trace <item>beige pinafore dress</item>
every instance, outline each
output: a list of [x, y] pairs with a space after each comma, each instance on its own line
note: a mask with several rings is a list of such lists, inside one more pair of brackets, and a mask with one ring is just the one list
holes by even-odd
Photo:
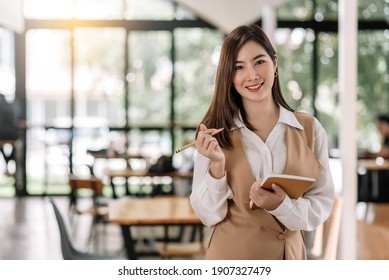
[[[249, 205], [249, 192], [254, 180], [251, 168], [247, 159], [240, 136], [239, 130], [233, 130], [231, 136], [233, 145], [231, 149], [224, 149], [226, 160], [227, 181], [233, 192], [233, 198], [228, 201], [228, 211], [225, 219], [215, 226], [211, 235], [205, 258], [219, 260], [226, 259], [239, 260], [237, 259], [294, 260], [306, 259], [306, 251], [301, 230], [294, 231], [288, 230], [273, 216], [262, 209], [250, 210]], [[286, 131], [286, 163], [282, 173], [317, 178], [322, 168], [313, 153], [314, 144], [314, 120], [311, 115], [300, 113], [294, 114], [305, 129], [301, 130], [287, 126]]]

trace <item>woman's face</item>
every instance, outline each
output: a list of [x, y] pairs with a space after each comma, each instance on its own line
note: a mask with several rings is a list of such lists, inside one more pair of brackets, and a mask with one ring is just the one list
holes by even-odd
[[244, 102], [249, 101], [258, 102], [272, 97], [272, 88], [274, 81], [274, 77], [277, 65], [277, 56], [274, 62], [262, 46], [254, 41], [249, 41], [242, 46], [243, 47], [239, 50], [235, 64], [233, 79], [233, 84], [238, 93], [240, 94]]

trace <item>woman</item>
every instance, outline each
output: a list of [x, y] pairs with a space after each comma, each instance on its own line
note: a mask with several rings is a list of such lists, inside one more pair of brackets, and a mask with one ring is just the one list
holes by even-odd
[[[205, 259], [307, 259], [302, 230], [311, 231], [326, 220], [329, 215], [334, 197], [334, 189], [329, 167], [326, 134], [320, 123], [310, 115], [301, 113], [294, 113], [282, 96], [277, 67], [278, 57], [265, 33], [257, 25], [238, 27], [225, 38], [216, 75], [214, 96], [197, 132], [196, 143], [197, 153], [195, 162], [192, 192], [190, 198], [193, 209], [205, 225], [213, 228]], [[315, 182], [300, 199], [291, 199], [279, 186], [273, 185], [273, 193], [259, 187], [261, 179], [270, 173], [283, 173], [317, 178]], [[226, 128], [215, 136], [210, 135], [218, 128]], [[249, 204], [250, 200], [254, 201], [255, 209], [250, 209]]]

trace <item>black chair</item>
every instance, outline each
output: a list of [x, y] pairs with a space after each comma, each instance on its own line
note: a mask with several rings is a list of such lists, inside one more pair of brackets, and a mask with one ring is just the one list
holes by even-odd
[[365, 172], [361, 174], [358, 174], [358, 202], [375, 203], [389, 203], [389, 170], [385, 169], [379, 169], [375, 170], [372, 170], [365, 170]]
[[[69, 177], [69, 184], [71, 192], [69, 193], [70, 203], [69, 208], [71, 221], [74, 222], [74, 218], [77, 218], [83, 214], [92, 215], [92, 224], [89, 236], [89, 242], [93, 242], [97, 249], [100, 243], [98, 233], [98, 226], [101, 225], [103, 226], [103, 230], [102, 234], [103, 241], [101, 245], [105, 246], [106, 225], [109, 223], [108, 218], [108, 200], [104, 197], [102, 193], [104, 185], [102, 181], [93, 175], [86, 178], [81, 178], [72, 174]], [[91, 199], [92, 205], [86, 208], [80, 206], [78, 202], [80, 197], [79, 192], [84, 190], [91, 190], [92, 192]]]
[[67, 229], [61, 214], [57, 206], [52, 198], [49, 198], [49, 202], [52, 204], [58, 225], [59, 227], [61, 243], [62, 257], [63, 255], [64, 260], [119, 260], [124, 259], [116, 256], [106, 255], [98, 255], [79, 251], [74, 248], [70, 240]]

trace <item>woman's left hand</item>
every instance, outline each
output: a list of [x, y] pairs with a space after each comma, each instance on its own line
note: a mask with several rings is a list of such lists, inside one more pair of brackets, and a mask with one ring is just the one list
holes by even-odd
[[274, 191], [270, 191], [260, 187], [261, 180], [260, 179], [256, 181], [255, 181], [252, 186], [250, 192], [250, 198], [254, 203], [257, 207], [262, 208], [268, 210], [273, 210], [277, 208], [282, 202], [286, 196], [286, 194], [282, 189], [282, 188], [275, 184], [271, 184]]

